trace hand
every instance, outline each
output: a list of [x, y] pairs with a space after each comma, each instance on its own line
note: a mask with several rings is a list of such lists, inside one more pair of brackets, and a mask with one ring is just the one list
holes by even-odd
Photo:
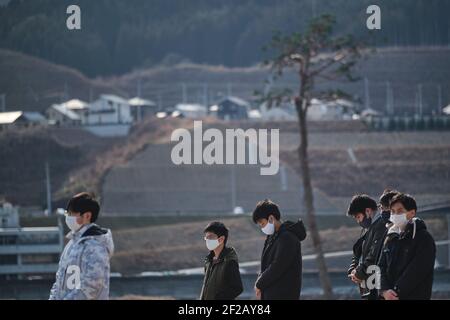
[[394, 290], [390, 289], [383, 292], [382, 295], [385, 300], [399, 300], [397, 293]]
[[354, 282], [355, 284], [359, 284], [363, 281], [361, 280], [358, 278], [357, 279], [356, 273], [356, 269], [354, 269], [349, 276], [352, 282]]
[[261, 290], [259, 288], [255, 287], [255, 289], [254, 287], [255, 293], [257, 300], [261, 300]]

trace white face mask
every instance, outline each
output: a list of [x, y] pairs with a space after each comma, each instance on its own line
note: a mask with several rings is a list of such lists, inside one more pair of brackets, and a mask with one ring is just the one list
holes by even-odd
[[66, 221], [66, 224], [72, 232], [74, 232], [78, 231], [81, 227], [82, 225], [77, 222], [76, 219], [78, 217], [72, 216], [66, 216], [65, 223]]
[[211, 251], [216, 249], [220, 244], [218, 239], [205, 239], [206, 243], [206, 245], [207, 249]]
[[275, 229], [274, 224], [270, 222], [268, 222], [262, 229], [261, 227], [262, 232], [266, 234], [267, 235], [272, 235], [274, 233]]
[[405, 213], [401, 214], [391, 214], [390, 219], [391, 222], [396, 226], [402, 228], [408, 223], [408, 220]]

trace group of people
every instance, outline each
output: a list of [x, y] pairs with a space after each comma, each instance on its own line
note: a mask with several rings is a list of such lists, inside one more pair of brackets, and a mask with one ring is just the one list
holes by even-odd
[[[379, 204], [367, 195], [357, 195], [352, 198], [347, 214], [352, 217], [363, 229], [360, 237], [353, 246], [353, 256], [348, 272], [349, 279], [360, 287], [361, 297], [370, 300], [382, 299], [387, 300], [427, 300], [431, 298], [436, 250], [434, 239], [428, 231], [423, 220], [416, 217], [417, 207], [415, 199], [410, 195], [393, 190], [385, 190], [379, 199]], [[366, 283], [373, 273], [375, 282]]]
[[[301, 288], [302, 260], [301, 243], [306, 237], [306, 231], [302, 219], [296, 222], [282, 221], [279, 207], [273, 202], [265, 199], [257, 204], [252, 216], [253, 222], [258, 225], [263, 233], [267, 235], [261, 255], [261, 270], [254, 285], [255, 297], [262, 300], [292, 300], [299, 299]], [[237, 254], [234, 249], [226, 246], [228, 238], [228, 229], [222, 222], [212, 222], [204, 229], [206, 245], [210, 252], [205, 261], [205, 274], [200, 299], [205, 300], [212, 300], [221, 299], [225, 300], [234, 299], [242, 293], [243, 289], [238, 263]]]
[[[385, 190], [381, 196], [378, 203], [367, 195], [356, 195], [352, 199], [347, 212], [362, 228], [361, 235], [353, 247], [353, 255], [348, 272], [349, 279], [358, 285], [362, 298], [372, 300], [382, 299], [386, 300], [431, 299], [434, 265], [436, 250], [434, 241], [422, 220], [416, 217], [417, 206], [414, 197], [392, 190]], [[66, 209], [66, 223], [71, 231], [68, 236], [70, 240], [65, 247], [61, 256], [55, 282], [50, 293], [50, 300], [83, 299], [107, 299], [109, 295], [110, 258], [114, 250], [111, 231], [100, 227], [96, 223], [100, 208], [98, 202], [89, 193], [82, 193], [73, 197], [69, 202]], [[306, 237], [306, 229], [301, 219], [295, 222], [282, 220], [278, 205], [267, 199], [257, 203], [252, 215], [252, 220], [266, 236], [261, 256], [260, 271], [254, 285], [255, 298], [263, 300], [299, 300], [302, 284], [302, 258], [301, 243]], [[237, 251], [228, 245], [229, 229], [221, 222], [213, 222], [208, 224], [204, 230], [205, 247], [210, 252], [205, 258], [203, 283], [200, 295], [200, 300], [235, 300], [243, 291]]]

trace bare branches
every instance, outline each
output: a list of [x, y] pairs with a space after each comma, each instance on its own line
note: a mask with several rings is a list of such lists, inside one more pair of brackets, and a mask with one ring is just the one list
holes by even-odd
[[264, 63], [270, 66], [272, 74], [278, 77], [282, 75], [285, 70], [295, 68], [298, 73], [300, 81], [298, 95], [294, 97], [290, 91], [272, 93], [270, 97], [266, 97], [272, 101], [277, 101], [286, 100], [286, 98], [281, 98], [281, 94], [289, 94], [288, 100], [299, 98], [302, 102], [305, 98], [307, 101], [312, 98], [312, 90], [315, 83], [322, 81], [355, 81], [359, 79], [354, 75], [354, 67], [361, 56], [362, 46], [358, 43], [350, 36], [333, 36], [333, 30], [335, 19], [330, 15], [322, 15], [312, 21], [306, 31], [302, 34], [297, 32], [290, 35], [284, 35], [280, 32], [275, 32], [270, 43], [264, 50], [271, 50], [277, 54], [274, 58]]

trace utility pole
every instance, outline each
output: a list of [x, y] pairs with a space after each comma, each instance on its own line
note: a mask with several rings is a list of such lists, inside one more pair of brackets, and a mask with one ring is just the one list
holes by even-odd
[[4, 112], [6, 111], [6, 94], [0, 94], [1, 104], [1, 111]]
[[163, 104], [162, 100], [162, 96], [160, 91], [158, 91], [158, 110], [161, 111], [163, 110], [163, 105], [161, 104]]
[[206, 107], [208, 107], [208, 84], [206, 83], [204, 83], [203, 88], [203, 102]]
[[182, 102], [185, 103], [187, 102], [187, 94], [186, 87], [185, 83], [182, 83]]
[[369, 85], [369, 81], [367, 77], [365, 78], [364, 79], [364, 85], [365, 103], [365, 108], [368, 109], [370, 108], [370, 98]]
[[139, 77], [137, 85], [137, 97], [141, 97], [141, 80]]
[[422, 93], [422, 84], [419, 84], [418, 87], [418, 104], [419, 112], [419, 116], [422, 117], [423, 110]]
[[232, 87], [231, 83], [228, 83], [227, 86], [227, 95], [230, 96], [232, 95]]
[[64, 85], [64, 101], [62, 102], [65, 102], [69, 99], [68, 88], [67, 82], [65, 82]]
[[388, 115], [393, 115], [394, 113], [394, 108], [393, 93], [391, 85], [389, 81], [387, 81], [386, 84], [386, 107]]
[[442, 102], [442, 89], [440, 83], [437, 88], [438, 92], [438, 103], [437, 101], [438, 106], [438, 110], [437, 114], [439, 115], [442, 114], [442, 107], [443, 109]]
[[236, 207], [236, 180], [235, 165], [231, 164], [230, 166], [231, 172], [230, 178], [231, 186], [231, 198], [232, 208], [232, 212], [234, 212], [234, 208]]
[[48, 215], [51, 215], [52, 213], [52, 207], [51, 188], [50, 173], [49, 168], [49, 164], [47, 161], [45, 165], [46, 179], [46, 183], [47, 201], [47, 211]]
[[391, 113], [390, 108], [389, 91], [389, 83], [390, 82], [386, 81], [386, 112], [390, 117]]
[[287, 191], [288, 189], [288, 182], [287, 178], [286, 167], [282, 165], [280, 167], [280, 176], [281, 190], [283, 191]]

